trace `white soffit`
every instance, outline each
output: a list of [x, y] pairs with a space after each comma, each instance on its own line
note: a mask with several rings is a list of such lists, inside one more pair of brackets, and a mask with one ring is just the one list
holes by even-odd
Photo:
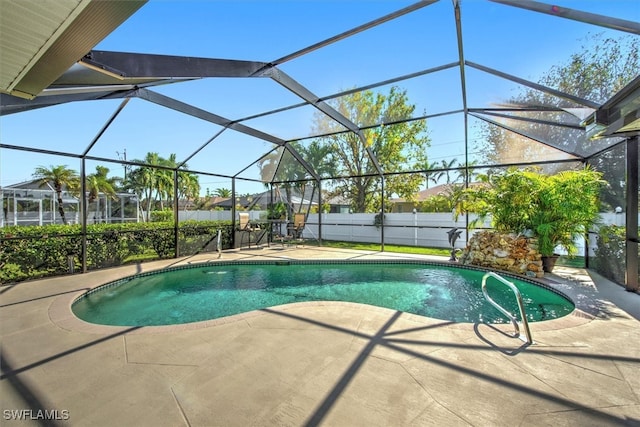
[[109, 1], [93, 0], [0, 0], [0, 91], [31, 100], [39, 94], [111, 32], [140, 8], [148, 0]]

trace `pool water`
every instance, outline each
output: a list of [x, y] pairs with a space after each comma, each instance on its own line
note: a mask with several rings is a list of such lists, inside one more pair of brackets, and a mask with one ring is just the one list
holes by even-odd
[[[91, 323], [126, 326], [144, 326], [178, 324], [208, 320], [289, 303], [308, 301], [343, 301], [367, 304], [455, 322], [475, 322], [504, 323], [509, 321], [484, 299], [481, 289], [483, 271], [437, 265], [384, 263], [366, 264], [314, 264], [298, 263], [232, 264], [210, 264], [205, 266], [162, 271], [121, 280], [88, 293], [74, 302], [72, 309], [76, 316]], [[562, 317], [573, 311], [574, 305], [558, 293], [532, 283], [507, 277], [522, 293], [528, 320], [533, 322]], [[491, 297], [519, 318], [516, 299], [508, 287], [493, 279], [488, 279], [487, 289]]]

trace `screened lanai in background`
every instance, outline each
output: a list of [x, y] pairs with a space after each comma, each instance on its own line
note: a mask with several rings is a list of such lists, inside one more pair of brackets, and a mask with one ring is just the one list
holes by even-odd
[[[448, 206], [428, 210], [420, 201], [436, 193], [452, 199], [456, 189], [476, 184], [478, 175], [498, 172], [510, 167], [537, 167], [547, 173], [590, 166], [602, 172], [608, 184], [602, 195], [602, 219], [618, 246], [598, 252], [599, 229], [590, 231], [582, 253], [585, 264], [632, 290], [638, 289], [638, 144], [640, 125], [639, 7], [632, 1], [562, 1], [552, 4], [523, 0], [296, 2], [150, 1], [107, 2], [78, 0], [45, 5], [37, 1], [4, 1], [1, 14], [0, 183], [3, 193], [18, 183], [33, 180], [36, 168], [62, 165], [74, 172], [80, 186], [76, 227], [57, 234], [41, 231], [3, 233], [3, 263], [10, 245], [27, 242], [41, 245], [49, 239], [65, 240], [53, 256], [24, 262], [62, 265], [45, 274], [65, 274], [70, 261], [83, 271], [145, 259], [143, 244], [152, 245], [155, 257], [179, 256], [212, 249], [220, 229], [225, 247], [238, 247], [238, 211], [249, 210], [253, 221], [269, 231], [262, 243], [270, 243], [274, 229], [269, 220], [289, 222], [296, 213], [305, 213], [305, 238], [318, 244], [332, 239], [418, 246], [447, 247], [446, 231], [455, 226], [464, 229], [460, 245], [472, 235], [467, 219], [455, 220]], [[130, 194], [140, 206], [135, 219], [108, 229], [87, 220], [94, 194], [106, 180], [118, 194]], [[120, 245], [126, 240], [128, 254], [101, 253], [93, 244]], [[604, 57], [613, 59], [605, 72], [584, 65]], [[379, 214], [388, 212], [388, 220], [376, 222]], [[274, 214], [279, 203], [285, 206], [283, 213]]]

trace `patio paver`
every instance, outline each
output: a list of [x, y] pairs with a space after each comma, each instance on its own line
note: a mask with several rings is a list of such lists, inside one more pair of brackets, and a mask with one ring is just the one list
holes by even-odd
[[[463, 426], [562, 425], [599, 426], [640, 425], [640, 295], [632, 294], [592, 273], [560, 267], [548, 280], [580, 301], [581, 311], [562, 319], [531, 324], [535, 345], [528, 346], [488, 325], [458, 324], [360, 304], [319, 302], [293, 304], [194, 325], [150, 328], [122, 328], [85, 324], [72, 316], [69, 303], [84, 290], [120, 277], [179, 263], [215, 262], [216, 255], [208, 254], [0, 287], [0, 310], [2, 357], [2, 425], [42, 425], [42, 419], [10, 420], [12, 416], [36, 418], [38, 409], [64, 411], [69, 417], [50, 424], [64, 426], [288, 426], [311, 425], [344, 426]], [[291, 258], [399, 258], [403, 255], [306, 247], [225, 252], [221, 260]]]

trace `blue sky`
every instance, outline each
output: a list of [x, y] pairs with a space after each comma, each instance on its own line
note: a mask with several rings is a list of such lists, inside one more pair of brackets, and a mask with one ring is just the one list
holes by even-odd
[[[284, 1], [156, 1], [152, 0], [94, 48], [101, 50], [262, 61], [269, 62], [364, 23], [414, 3], [407, 1], [326, 0]], [[322, 96], [459, 60], [451, 0], [442, 1], [281, 65], [281, 69], [316, 94]], [[465, 59], [534, 81], [556, 64], [566, 61], [570, 54], [576, 52], [587, 34], [604, 32], [616, 37], [623, 34], [593, 26], [481, 0], [462, 0], [462, 12]], [[219, 127], [133, 98], [91, 152], [92, 155], [117, 159], [126, 151], [128, 159], [142, 158], [146, 152], [155, 151], [166, 157], [173, 152], [182, 160], [219, 131]], [[44, 148], [65, 152], [82, 152], [122, 101], [101, 101], [66, 105], [0, 118], [0, 136], [2, 143]], [[257, 79], [208, 79], [156, 88], [158, 92], [195, 105], [231, 119], [237, 119], [267, 110], [297, 103], [301, 100], [271, 80]], [[191, 168], [233, 175], [271, 147], [267, 143], [228, 131], [188, 163]], [[406, 89], [418, 113], [433, 114], [462, 108], [459, 71], [453, 69], [397, 84]], [[79, 171], [79, 160], [1, 150], [0, 155], [0, 185], [4, 186], [29, 179], [34, 168], [39, 165], [66, 164]], [[429, 120], [432, 143], [428, 156], [437, 161], [458, 158], [464, 153], [464, 129], [461, 115]], [[474, 71], [467, 71], [469, 107], [486, 107], [514, 95], [517, 85]], [[287, 140], [308, 135], [314, 108], [306, 107], [268, 118], [245, 123]], [[640, 21], [640, 7], [636, 0], [555, 1], [559, 7], [567, 7], [633, 21]], [[231, 187], [230, 180], [202, 177], [202, 188]], [[112, 174], [122, 175], [122, 166], [109, 163]], [[257, 167], [242, 175], [257, 178]], [[97, 163], [87, 162], [87, 168], [90, 173]]]

